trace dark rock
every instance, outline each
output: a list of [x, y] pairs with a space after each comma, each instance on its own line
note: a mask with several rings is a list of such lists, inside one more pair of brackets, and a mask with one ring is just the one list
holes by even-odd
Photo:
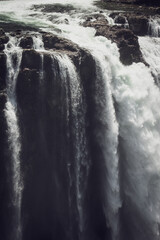
[[[33, 69], [35, 66], [30, 66], [32, 69], [30, 69], [25, 66], [29, 66], [28, 65], [26, 61], [25, 63], [24, 61], [25, 67], [22, 71], [21, 70], [18, 78], [17, 87], [17, 93], [19, 97], [21, 100], [21, 104], [23, 104], [23, 107], [26, 108], [26, 107], [31, 109], [32, 107], [33, 106], [28, 106], [28, 102], [32, 101], [32, 98], [34, 98], [33, 93], [35, 93], [36, 89], [38, 92], [38, 89], [39, 75], [38, 71], [35, 69]], [[29, 94], [26, 93], [30, 92], [29, 93]], [[33, 65], [33, 62], [32, 63]]]
[[140, 15], [142, 16], [130, 15], [132, 16], [128, 16], [128, 19], [129, 27], [136, 35], [143, 36], [148, 34], [148, 18], [144, 16]]
[[128, 65], [132, 64], [134, 62], [143, 62], [143, 60], [139, 45], [138, 41], [138, 37], [134, 35], [132, 31], [128, 29], [120, 29], [115, 32], [115, 36], [113, 36], [114, 41], [116, 42], [119, 48], [120, 55], [120, 59], [123, 64]]
[[5, 49], [5, 45], [4, 44], [0, 44], [0, 51], [3, 51]]
[[5, 47], [4, 44], [5, 44], [9, 41], [9, 37], [7, 36], [6, 36], [5, 32], [1, 27], [0, 29], [0, 51], [3, 51]]
[[5, 35], [5, 31], [1, 28], [0, 29], [0, 37]]
[[123, 28], [123, 26], [109, 26], [105, 20], [103, 18], [101, 21], [97, 20], [93, 21], [88, 21], [84, 23], [84, 26], [90, 27], [94, 27], [97, 30], [96, 33], [97, 36], [103, 36], [109, 39], [114, 42], [116, 42], [118, 47], [119, 47], [120, 57], [121, 62], [126, 65], [129, 65], [133, 63], [134, 62], [139, 62], [143, 61], [144, 63], [140, 49], [138, 41], [138, 38], [131, 30]]
[[115, 23], [121, 24], [125, 24], [126, 22], [126, 18], [124, 16], [118, 15], [119, 16], [115, 17], [114, 22], [115, 20]]
[[4, 53], [0, 53], [0, 69], [1, 67], [0, 72], [0, 91], [5, 89], [6, 87], [6, 76], [7, 72], [6, 65], [6, 55]]
[[6, 93], [4, 92], [6, 91], [1, 91], [0, 94], [0, 111], [1, 113], [4, 109], [7, 97]]
[[33, 8], [37, 10], [38, 9], [39, 9], [43, 12], [49, 12], [47, 13], [54, 12], [63, 13], [67, 12], [67, 13], [72, 10], [74, 10], [74, 7], [73, 6], [69, 4], [65, 5], [57, 3], [58, 4], [46, 4], [34, 5]]
[[126, 19], [128, 21], [128, 25], [129, 29], [133, 31], [134, 33], [135, 34], [139, 36], [143, 36], [148, 34], [148, 28], [149, 18], [138, 12], [136, 14], [134, 13], [120, 13], [114, 12], [110, 14], [110, 17], [114, 19], [115, 23], [124, 24], [126, 23]]
[[41, 66], [41, 57], [39, 53], [32, 49], [30, 50], [24, 50], [23, 52], [21, 66], [22, 69], [27, 68], [31, 69], [35, 69], [39, 70]]
[[5, 35], [4, 35], [0, 37], [0, 44], [5, 44], [9, 41], [9, 37]]
[[30, 36], [26, 36], [22, 38], [20, 42], [20, 47], [22, 47], [24, 49], [31, 49], [33, 46], [33, 38]]
[[114, 12], [110, 13], [109, 17], [112, 17], [110, 18], [115, 19], [115, 16], [116, 18], [119, 14], [119, 12]]
[[19, 29], [15, 31], [16, 35], [19, 35], [23, 32], [21, 31], [23, 30]]
[[160, 7], [156, 9], [156, 14], [160, 14]]
[[44, 47], [47, 49], [59, 50], [75, 52], [78, 50], [78, 46], [70, 41], [68, 40], [49, 33], [50, 34], [44, 34], [43, 37]]
[[151, 6], [154, 6], [159, 5], [159, 0], [104, 0], [104, 2], [111, 2], [120, 3], [125, 4], [123, 3], [130, 4], [143, 4]]
[[97, 14], [87, 17], [87, 19], [83, 24], [84, 27], [94, 27], [95, 29], [99, 29], [101, 27], [108, 25], [108, 21], [107, 20], [103, 15], [99, 14], [95, 15]]

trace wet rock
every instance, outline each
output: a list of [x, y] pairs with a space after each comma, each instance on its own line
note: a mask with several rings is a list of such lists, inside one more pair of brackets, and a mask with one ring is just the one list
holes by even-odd
[[0, 39], [0, 44], [5, 44], [9, 41], [9, 37], [5, 35], [3, 36], [1, 36]]
[[24, 49], [31, 49], [33, 46], [33, 38], [30, 36], [26, 36], [22, 38], [20, 42], [20, 47], [22, 47]]
[[121, 24], [125, 24], [127, 19], [128, 24], [128, 28], [133, 31], [135, 35], [141, 36], [148, 35], [148, 25], [149, 21], [147, 16], [144, 16], [144, 15], [137, 12], [136, 14], [134, 13], [119, 13], [115, 12], [110, 14], [110, 17], [114, 19], [115, 23]]
[[5, 31], [1, 28], [0, 29], [0, 37], [5, 35]]
[[4, 111], [6, 101], [7, 99], [7, 95], [5, 91], [1, 91], [0, 94], [0, 116], [1, 116], [3, 109]]
[[121, 60], [123, 64], [128, 65], [132, 64], [134, 62], [138, 62], [143, 61], [142, 55], [140, 49], [138, 41], [138, 37], [134, 35], [132, 31], [128, 29], [121, 29], [117, 31], [116, 30], [115, 37], [116, 37], [115, 41], [116, 41], [119, 48], [120, 54], [120, 60]]
[[121, 24], [125, 24], [126, 23], [126, 19], [125, 16], [119, 15], [116, 17], [115, 18], [115, 23]]
[[144, 62], [140, 49], [138, 41], [138, 38], [131, 30], [123, 28], [123, 26], [109, 26], [105, 21], [104, 19], [101, 21], [91, 21], [85, 22], [84, 26], [93, 27], [97, 30], [96, 33], [97, 36], [103, 36], [107, 38], [116, 43], [119, 48], [120, 55], [120, 59], [123, 64], [128, 65], [132, 64], [134, 62]]
[[7, 71], [6, 66], [6, 55], [4, 53], [0, 53], [0, 91], [5, 89], [6, 87], [6, 75]]
[[143, 36], [148, 34], [148, 18], [144, 16], [140, 16], [133, 15], [129, 16], [128, 17], [128, 21], [130, 30], [132, 30], [135, 34], [139, 36]]
[[159, 6], [156, 10], [156, 14], [158, 14], [159, 16], [160, 12], [160, 8]]
[[3, 51], [5, 47], [4, 44], [5, 44], [9, 41], [9, 37], [7, 36], [6, 36], [5, 32], [1, 27], [0, 29], [0, 51]]
[[87, 17], [86, 21], [83, 23], [84, 28], [85, 27], [94, 27], [95, 29], [99, 29], [101, 27], [108, 25], [108, 21], [107, 20], [103, 15], [99, 14], [96, 15], [95, 13], [94, 15]]
[[[26, 108], [32, 108], [32, 106], [28, 106], [28, 102], [29, 102], [36, 96], [32, 95], [35, 94], [36, 91], [38, 91], [39, 79], [39, 74], [37, 70], [35, 69], [30, 69], [26, 67], [22, 70], [21, 70], [18, 78], [16, 90], [17, 91], [18, 99], [19, 97], [22, 105], [23, 103], [23, 107]], [[33, 65], [32, 68], [34, 67]]]
[[39, 53], [32, 49], [31, 50], [27, 49], [29, 50], [24, 50], [23, 52], [21, 65], [21, 69], [22, 69], [26, 68], [39, 70], [41, 66], [41, 57]]
[[35, 5], [34, 4], [33, 9], [37, 9], [35, 10], [39, 9], [43, 12], [48, 12], [46, 13], [54, 12], [63, 13], [67, 12], [67, 13], [72, 10], [74, 10], [74, 7], [70, 4], [65, 5], [57, 3], [58, 4], [45, 4]]
[[7, 36], [6, 36], [5, 32], [1, 27], [0, 30], [0, 51], [3, 51], [5, 47], [5, 45], [3, 44], [5, 44], [9, 41], [9, 37]]
[[5, 45], [4, 44], [0, 44], [0, 51], [3, 51], [5, 49]]
[[111, 2], [120, 3], [125, 4], [123, 3], [130, 4], [138, 4], [136, 5], [141, 4], [139, 5], [143, 4], [151, 6], [154, 6], [159, 5], [159, 0], [102, 0], [105, 2]]
[[68, 40], [49, 33], [50, 34], [44, 34], [43, 37], [44, 47], [47, 49], [59, 50], [75, 52], [78, 50], [78, 46], [72, 42]]

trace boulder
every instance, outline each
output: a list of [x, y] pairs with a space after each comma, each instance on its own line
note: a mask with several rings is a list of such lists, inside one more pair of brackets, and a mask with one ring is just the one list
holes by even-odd
[[136, 13], [122, 13], [114, 12], [110, 14], [110, 17], [113, 18], [115, 23], [122, 24], [126, 24], [124, 23], [128, 22], [128, 28], [135, 34], [139, 36], [149, 35], [148, 34], [148, 32], [149, 18], [138, 12]]
[[135, 15], [129, 15], [131, 16], [127, 16], [128, 21], [130, 30], [132, 30], [135, 34], [139, 36], [143, 36], [148, 34], [148, 22], [149, 24], [148, 18], [142, 15], [139, 16]]
[[25, 36], [21, 39], [20, 43], [20, 47], [22, 47], [24, 49], [31, 49], [33, 46], [33, 38], [30, 36]]
[[86, 27], [94, 27], [95, 29], [99, 29], [101, 27], [108, 25], [108, 22], [106, 18], [101, 14], [94, 14], [94, 15], [87, 17], [86, 21], [83, 23], [83, 26]]
[[55, 35], [50, 33], [46, 33], [48, 34], [43, 34], [43, 40], [45, 49], [61, 50], [66, 51], [76, 52], [78, 50], [78, 46], [72, 42], [68, 40]]
[[115, 17], [115, 23], [121, 24], [125, 24], [126, 22], [126, 17], [122, 15], [119, 15]]
[[81, 50], [78, 45], [77, 45], [71, 41], [67, 39], [63, 38], [60, 37], [50, 33], [43, 33], [43, 38], [44, 46], [46, 50], [52, 50], [58, 52], [62, 52], [68, 55], [72, 60], [76, 66], [77, 66], [81, 57]]
[[139, 45], [138, 41], [138, 37], [134, 35], [132, 31], [128, 29], [120, 29], [115, 32], [114, 40], [117, 44], [119, 48], [120, 55], [120, 59], [123, 64], [128, 65], [132, 64], [134, 62], [143, 62], [143, 60]]
[[3, 51], [5, 47], [5, 45], [3, 44], [5, 44], [9, 41], [9, 37], [7, 36], [6, 36], [5, 32], [1, 27], [0, 30], [0, 51]]
[[1, 28], [0, 29], [0, 37], [5, 35], [5, 31]]

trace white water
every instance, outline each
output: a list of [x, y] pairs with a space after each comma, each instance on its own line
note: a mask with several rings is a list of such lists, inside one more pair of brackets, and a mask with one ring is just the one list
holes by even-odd
[[113, 94], [119, 105], [119, 112], [118, 116], [120, 128], [120, 135], [124, 142], [125, 152], [126, 154], [124, 174], [125, 174], [124, 193], [131, 201], [147, 226], [147, 230], [152, 234], [153, 239], [159, 239], [160, 209], [160, 158], [160, 115], [159, 111], [160, 97], [159, 89], [155, 86], [154, 81], [148, 69], [141, 63], [139, 64], [134, 64], [130, 67], [122, 67], [114, 76]]
[[158, 38], [152, 37], [140, 37], [139, 40], [139, 42], [143, 56], [146, 61], [150, 66], [150, 69], [153, 74], [155, 78], [156, 83], [159, 87], [160, 85], [160, 51], [160, 39]]
[[20, 135], [17, 116], [17, 108], [15, 92], [16, 84], [20, 66], [22, 54], [22, 48], [21, 50], [18, 46], [17, 38], [11, 37], [9, 42], [6, 46], [5, 51], [4, 51], [7, 57], [7, 100], [6, 104], [5, 113], [6, 118], [8, 127], [8, 138], [10, 146], [12, 162], [12, 170], [11, 168], [12, 174], [11, 179], [13, 188], [12, 197], [12, 203], [14, 208], [15, 214], [13, 220], [14, 225], [13, 236], [11, 236], [17, 239], [17, 240], [21, 240], [21, 208], [22, 188], [22, 184], [20, 166], [20, 154], [21, 148]]
[[[67, 93], [71, 92], [70, 93], [70, 99], [68, 99], [68, 120], [72, 121], [73, 126], [72, 127], [74, 143], [74, 147], [75, 167], [74, 165], [76, 176], [76, 190], [77, 206], [79, 218], [79, 234], [81, 238], [85, 227], [85, 221], [84, 204], [84, 200], [88, 178], [90, 163], [88, 155], [88, 149], [85, 128], [85, 104], [82, 98], [82, 90], [80, 85], [80, 79], [77, 73], [74, 65], [70, 59], [65, 55], [55, 55], [55, 56], [59, 63], [61, 80], [62, 78], [66, 87]], [[71, 117], [69, 114], [69, 103], [70, 101], [71, 113]], [[74, 163], [68, 163], [68, 167], [72, 167], [70, 165]], [[70, 175], [70, 168], [69, 173]]]
[[[100, 143], [105, 161], [105, 165], [106, 169], [104, 185], [103, 184], [104, 198], [104, 210], [106, 217], [108, 227], [110, 227], [112, 231], [112, 239], [115, 240], [119, 238], [119, 208], [121, 207], [119, 179], [119, 160], [117, 151], [118, 149], [118, 141], [119, 127], [116, 119], [114, 106], [112, 97], [111, 84], [112, 75], [111, 74], [110, 67], [107, 61], [107, 57], [103, 53], [95, 55], [96, 64], [97, 84], [96, 89], [97, 93], [97, 97], [96, 101], [100, 104], [103, 109], [99, 117], [101, 120], [103, 126], [103, 132], [97, 133], [97, 139]], [[100, 88], [99, 84], [104, 84], [103, 89]], [[102, 95], [104, 90], [104, 96]]]
[[153, 37], [160, 37], [160, 19], [158, 18], [153, 19], [151, 18], [149, 22], [149, 34]]
[[[117, 47], [108, 40], [102, 37], [95, 37], [95, 30], [90, 28], [85, 28], [80, 25], [84, 20], [83, 17], [100, 11], [96, 7], [92, 6], [93, 1], [58, 1], [63, 4], [72, 3], [76, 9], [69, 13], [50, 13], [42, 14], [40, 10], [37, 11], [36, 16], [31, 15], [36, 12], [28, 8], [33, 2], [26, 3], [14, 2], [0, 2], [1, 12], [7, 15], [11, 14], [12, 19], [25, 22], [40, 27], [44, 30], [57, 34], [56, 28], [60, 30], [58, 34], [69, 39], [90, 51], [96, 62], [97, 81], [101, 81], [104, 85], [103, 91], [105, 94], [101, 100], [101, 92], [98, 92], [96, 101], [105, 109], [100, 115], [105, 131], [96, 137], [100, 143], [105, 160], [106, 181], [104, 184], [104, 202], [103, 202], [107, 225], [111, 228], [113, 240], [120, 239], [119, 232], [119, 210], [123, 201], [120, 197], [120, 191], [132, 204], [140, 216], [134, 224], [138, 230], [139, 236], [134, 239], [143, 240], [148, 238], [145, 234], [149, 233], [152, 240], [157, 240], [160, 238], [159, 234], [160, 214], [160, 109], [160, 93], [158, 88], [155, 84], [151, 72], [157, 77], [158, 82], [160, 71], [160, 58], [159, 39], [147, 37], [138, 39], [145, 59], [150, 65], [150, 69], [141, 63], [126, 67], [119, 62], [119, 56]], [[62, 74], [64, 79], [70, 78], [70, 87], [72, 103], [72, 113], [74, 117], [76, 154], [76, 180], [77, 202], [79, 217], [80, 232], [83, 232], [85, 223], [83, 208], [83, 193], [85, 185], [82, 178], [81, 171], [81, 166], [85, 165], [87, 176], [89, 166], [85, 164], [86, 152], [85, 132], [79, 133], [80, 124], [82, 128], [84, 119], [80, 122], [77, 112], [81, 103], [81, 95], [78, 77], [72, 62], [65, 56], [57, 55]], [[6, 106], [6, 116], [8, 120], [9, 131], [11, 136], [10, 143], [17, 169], [20, 169], [19, 158], [20, 148], [18, 124], [17, 123], [15, 98], [14, 93], [15, 84], [13, 84], [11, 94]], [[118, 149], [118, 134], [122, 138], [125, 154], [125, 158], [121, 160], [125, 166], [121, 173], [123, 180], [123, 188], [120, 190], [119, 172], [119, 158], [117, 153]], [[18, 184], [14, 186], [15, 192], [18, 199], [18, 207], [21, 198], [19, 194], [20, 184], [19, 174], [14, 176]], [[159, 33], [159, 27], [158, 23], [152, 22], [149, 27], [152, 28], [152, 36], [158, 37]], [[36, 50], [43, 50], [42, 43], [34, 39]], [[118, 106], [118, 112], [116, 117], [112, 96], [114, 97]], [[37, 3], [43, 3], [46, 1], [37, 1]], [[140, 225], [140, 219], [142, 220], [143, 226]], [[143, 232], [143, 228], [149, 232]], [[12, 77], [15, 81], [17, 77]], [[11, 64], [11, 73], [13, 68]]]

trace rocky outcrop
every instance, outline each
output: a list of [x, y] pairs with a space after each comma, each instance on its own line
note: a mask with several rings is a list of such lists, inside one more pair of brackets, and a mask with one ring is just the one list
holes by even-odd
[[136, 13], [138, 14], [134, 14], [122, 13], [114, 12], [110, 14], [110, 18], [111, 17], [113, 18], [115, 23], [122, 24], [127, 24], [127, 27], [136, 35], [140, 36], [144, 36], [148, 34], [149, 18], [149, 17], [143, 15]]
[[129, 29], [127, 29], [122, 26], [109, 26], [107, 22], [104, 18], [105, 17], [97, 17], [99, 18], [91, 22], [90, 20], [85, 22], [84, 25], [84, 26], [89, 27], [94, 27], [96, 30], [96, 35], [99, 36], [103, 36], [107, 38], [116, 43], [119, 48], [120, 55], [120, 59], [123, 64], [128, 65], [132, 64], [134, 62], [144, 62], [140, 49], [140, 47], [138, 41], [138, 37]]
[[50, 50], [58, 52], [62, 52], [66, 54], [72, 59], [75, 64], [76, 65], [77, 65], [79, 60], [81, 57], [81, 48], [77, 45], [71, 41], [55, 35], [50, 33], [44, 33], [43, 36], [44, 47], [46, 50]]
[[6, 35], [3, 29], [0, 29], [0, 51], [4, 50], [5, 46], [3, 45], [5, 44], [9, 41], [9, 37], [7, 36]]
[[64, 5], [59, 3], [55, 3], [57, 4], [45, 4], [35, 5], [34, 4], [33, 9], [37, 9], [35, 10], [39, 9], [43, 12], [47, 12], [48, 13], [53, 12], [62, 13], [67, 12], [67, 13], [74, 9], [73, 5], [69, 4]]
[[74, 52], [78, 51], [78, 46], [72, 42], [68, 40], [55, 35], [50, 33], [47, 33], [43, 34], [43, 40], [45, 49], [49, 49], [62, 51], [69, 52]]
[[33, 38], [30, 36], [27, 35], [23, 37], [20, 42], [20, 47], [22, 47], [24, 49], [31, 49], [33, 46]]
[[143, 16], [130, 15], [132, 16], [127, 16], [129, 27], [136, 35], [143, 36], [148, 34], [148, 21], [149, 21], [147, 17]]

